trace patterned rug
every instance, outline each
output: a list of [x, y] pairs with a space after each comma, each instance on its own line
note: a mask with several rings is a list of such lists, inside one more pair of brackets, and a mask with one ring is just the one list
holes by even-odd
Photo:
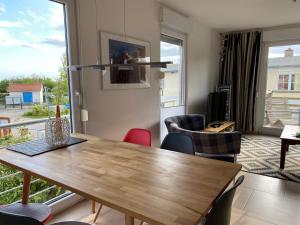
[[259, 174], [293, 181], [300, 182], [300, 146], [290, 146], [288, 151], [286, 155], [285, 168], [284, 170], [280, 170], [279, 166], [280, 162], [280, 158], [281, 142], [280, 138], [268, 136], [256, 135], [243, 135], [242, 139], [241, 150], [241, 154], [238, 155], [238, 162], [242, 164], [244, 172], [245, 171]]

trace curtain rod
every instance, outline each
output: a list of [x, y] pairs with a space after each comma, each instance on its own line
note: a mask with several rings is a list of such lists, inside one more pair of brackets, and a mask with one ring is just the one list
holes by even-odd
[[257, 29], [240, 30], [235, 31], [221, 32], [220, 31], [220, 35], [224, 35], [235, 34], [240, 33], [255, 32], [262, 32], [265, 30], [261, 28], [257, 28]]
[[233, 34], [235, 33], [250, 32], [254, 32], [256, 31], [261, 32], [274, 30], [285, 29], [298, 28], [300, 27], [300, 23], [296, 23], [294, 24], [283, 25], [268, 27], [260, 28], [256, 28], [250, 29], [240, 30], [224, 32], [220, 32], [221, 35]]

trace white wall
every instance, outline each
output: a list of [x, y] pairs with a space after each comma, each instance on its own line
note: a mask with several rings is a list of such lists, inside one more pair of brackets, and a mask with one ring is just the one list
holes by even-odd
[[[153, 145], [159, 144], [159, 121], [160, 117], [159, 108], [159, 81], [156, 75], [157, 69], [151, 69], [151, 87], [143, 89], [115, 90], [102, 90], [99, 72], [91, 70], [87, 71], [83, 74], [84, 78], [83, 86], [85, 91], [84, 96], [85, 105], [89, 112], [89, 121], [87, 127], [87, 133], [97, 135], [106, 138], [121, 140], [128, 129], [135, 127], [146, 128], [150, 128], [152, 132]], [[150, 42], [151, 46], [151, 61], [159, 61], [160, 49], [159, 45], [160, 37], [159, 12], [159, 5], [156, 1], [142, 0], [126, 0], [126, 34], [132, 37]], [[86, 64], [95, 64], [98, 52], [97, 45], [98, 34], [96, 29], [95, 16], [95, 5], [94, 1], [79, 0], [79, 38], [81, 42], [81, 63]], [[124, 15], [123, 10], [123, 0], [98, 0], [98, 30], [119, 34], [123, 34], [123, 19]]]
[[187, 94], [187, 109], [188, 113], [192, 113], [207, 112], [207, 100], [209, 92], [214, 91], [216, 86], [218, 82], [219, 70], [219, 58], [220, 40], [220, 36], [217, 32], [210, 28], [206, 26], [202, 25], [197, 22], [193, 21], [193, 31], [188, 34], [187, 49]]
[[43, 101], [42, 92], [32, 92], [32, 97], [33, 103], [42, 103]]
[[[83, 76], [84, 98], [85, 106], [89, 111], [89, 121], [87, 125], [87, 133], [111, 139], [121, 139], [128, 129], [135, 127], [148, 128], [152, 129], [153, 139], [153, 145], [157, 145], [159, 141], [160, 106], [159, 85], [159, 81], [156, 73], [158, 69], [151, 69], [151, 88], [143, 89], [117, 90], [102, 90], [99, 72], [92, 70], [84, 71]], [[219, 45], [218, 34], [209, 28], [193, 22], [193, 30], [188, 34], [187, 59], [187, 103], [188, 112], [193, 113], [202, 112], [206, 110], [206, 102], [208, 94], [216, 86], [216, 79], [218, 72], [218, 49]], [[97, 60], [98, 51], [98, 35], [97, 30], [122, 34], [123, 30], [123, 19], [124, 15], [123, 0], [97, 0], [98, 18], [98, 26], [96, 23], [95, 1], [78, 0], [79, 22], [80, 64], [95, 64]], [[151, 46], [151, 60], [155, 61], [159, 60], [160, 50], [160, 5], [155, 0], [126, 0], [126, 34], [132, 37], [150, 42]]]
[[284, 28], [280, 27], [276, 28], [271, 28], [267, 30], [263, 31], [263, 41], [265, 42], [284, 41], [299, 41], [300, 39], [300, 25], [297, 26]]

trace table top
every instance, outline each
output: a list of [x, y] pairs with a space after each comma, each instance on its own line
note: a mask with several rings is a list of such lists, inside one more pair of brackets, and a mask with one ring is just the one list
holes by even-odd
[[0, 149], [0, 162], [13, 167], [61, 186], [86, 198], [94, 200], [119, 211], [152, 224], [179, 225], [197, 225], [207, 213], [215, 200], [226, 188], [241, 169], [241, 165], [198, 157], [190, 155], [154, 148], [146, 147], [118, 141], [107, 140], [85, 135], [76, 135], [76, 137], [87, 138], [87, 142], [71, 146], [36, 156], [31, 157], [4, 149]]
[[290, 140], [299, 141], [300, 143], [300, 138], [297, 138], [296, 136], [296, 132], [300, 132], [300, 126], [294, 125], [286, 125], [283, 130], [280, 137], [281, 139]]
[[[216, 121], [214, 122], [213, 122], [207, 125], [209, 126], [203, 130], [206, 132], [221, 132], [229, 128], [234, 126], [235, 124], [235, 122], [231, 121]], [[211, 126], [214, 124], [216, 123], [221, 123], [223, 124], [218, 127], [215, 128]]]

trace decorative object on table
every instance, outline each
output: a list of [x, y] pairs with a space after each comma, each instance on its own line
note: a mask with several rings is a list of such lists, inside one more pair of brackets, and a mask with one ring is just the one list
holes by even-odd
[[46, 121], [45, 128], [45, 142], [51, 146], [58, 146], [66, 144], [70, 139], [70, 126], [69, 119], [65, 117], [63, 118], [51, 118]]
[[140, 66], [132, 65], [130, 64], [148, 62], [150, 61], [150, 44], [147, 42], [127, 37], [120, 35], [101, 32], [101, 49], [102, 63], [107, 64], [123, 64], [123, 66], [115, 67], [110, 67], [103, 71], [102, 70], [103, 78], [103, 89], [116, 89], [139, 88], [145, 88], [150, 87], [150, 66]]
[[81, 143], [86, 141], [86, 139], [78, 138], [74, 137], [70, 137], [69, 141], [66, 144], [57, 146], [53, 146], [46, 143], [44, 139], [40, 139], [31, 141], [25, 142], [7, 147], [7, 149], [12, 151], [16, 152], [29, 156], [34, 156], [42, 154], [48, 152], [52, 151], [69, 146]]
[[[58, 146], [62, 145], [67, 144], [70, 138], [70, 123], [68, 118], [62, 118], [61, 115], [61, 110], [60, 106], [65, 104], [69, 102], [69, 101], [66, 97], [67, 89], [65, 81], [66, 70], [66, 64], [64, 67], [59, 70], [61, 70], [60, 75], [56, 82], [56, 86], [52, 90], [54, 98], [53, 99], [53, 103], [55, 104], [56, 108], [55, 114], [55, 118], [51, 118], [50, 115], [50, 111], [49, 109], [48, 111], [48, 115], [49, 119], [46, 121], [45, 126], [45, 142], [49, 144], [51, 146]], [[49, 101], [47, 101], [48, 106], [48, 110], [49, 108]]]

